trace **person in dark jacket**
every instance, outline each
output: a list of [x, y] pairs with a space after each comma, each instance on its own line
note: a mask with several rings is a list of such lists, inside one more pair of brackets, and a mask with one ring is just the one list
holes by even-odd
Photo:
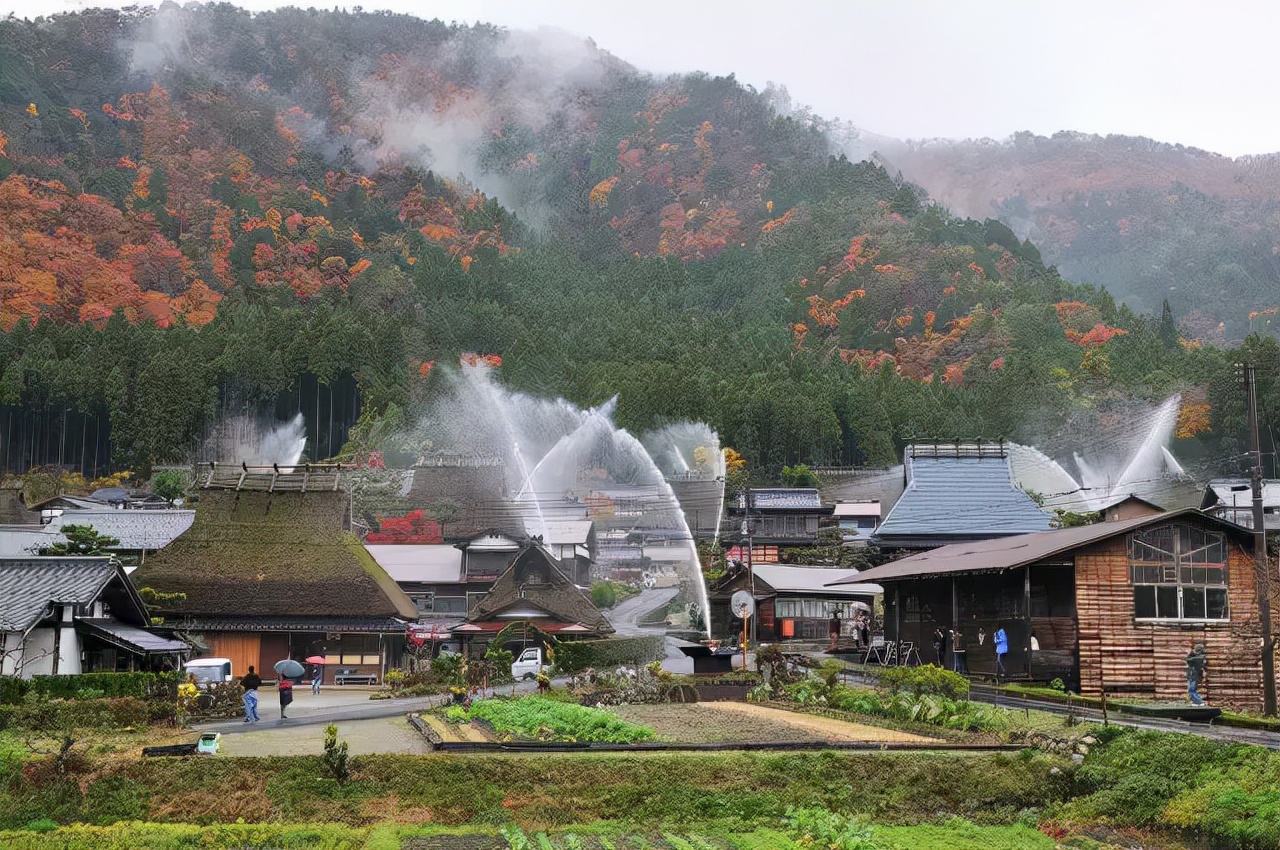
[[932, 646], [935, 652], [937, 665], [944, 668], [946, 667], [946, 657], [947, 635], [940, 627], [936, 627], [933, 632], [932, 639]]
[[1207, 655], [1204, 644], [1196, 644], [1188, 653], [1186, 660], [1186, 671], [1188, 696], [1193, 705], [1203, 705], [1203, 698], [1199, 692], [1199, 688], [1204, 680], [1207, 663]]
[[293, 685], [291, 681], [281, 678], [279, 685], [279, 699], [281, 715], [281, 720], [287, 719], [286, 712], [287, 706], [291, 704], [293, 700]]
[[1009, 645], [1007, 634], [1002, 625], [998, 625], [995, 633], [993, 637], [993, 642], [995, 654], [995, 671], [998, 676], [1006, 676], [1005, 657], [1008, 653]]
[[258, 714], [258, 690], [262, 685], [262, 679], [255, 673], [255, 668], [251, 664], [248, 668], [248, 673], [240, 681], [241, 686], [244, 690], [243, 699], [246, 723], [258, 722], [260, 718]]
[[964, 636], [962, 630], [952, 629], [950, 633], [954, 663], [954, 671], [967, 676], [969, 672], [967, 665], [967, 649]]

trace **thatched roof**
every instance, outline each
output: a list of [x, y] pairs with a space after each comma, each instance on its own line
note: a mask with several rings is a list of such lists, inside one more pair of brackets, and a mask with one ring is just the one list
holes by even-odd
[[349, 497], [343, 492], [279, 492], [202, 490], [192, 528], [167, 547], [151, 556], [132, 576], [135, 585], [166, 593], [185, 593], [185, 598], [158, 602], [151, 607], [167, 615], [203, 617], [254, 617], [287, 615], [297, 617], [396, 617], [417, 620], [416, 607], [354, 537], [343, 530]]
[[587, 626], [593, 633], [612, 633], [613, 629], [585, 592], [581, 590], [562, 572], [548, 552], [537, 544], [527, 543], [508, 568], [497, 580], [486, 596], [468, 613], [467, 623], [506, 619], [542, 620]]

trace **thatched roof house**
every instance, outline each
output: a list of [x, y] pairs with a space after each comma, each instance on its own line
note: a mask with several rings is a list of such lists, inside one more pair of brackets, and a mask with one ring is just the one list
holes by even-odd
[[545, 633], [599, 637], [614, 633], [614, 629], [584, 591], [580, 589], [562, 572], [554, 558], [541, 546], [532, 541], [526, 543], [508, 568], [499, 577], [489, 592], [469, 612], [466, 621], [451, 630], [456, 634], [482, 639], [496, 634], [512, 622], [527, 621]]
[[283, 472], [268, 484], [208, 485], [200, 492], [195, 521], [188, 532], [149, 559], [132, 576], [136, 586], [158, 592], [152, 610], [164, 617], [166, 626], [203, 636], [210, 655], [232, 657], [239, 672], [250, 663], [270, 671], [272, 663], [285, 657], [329, 656], [327, 670], [350, 669], [380, 674], [387, 661], [385, 635], [403, 635], [407, 621], [417, 620], [417, 608], [353, 535], [347, 533], [349, 497], [338, 487], [311, 490], [289, 489]]

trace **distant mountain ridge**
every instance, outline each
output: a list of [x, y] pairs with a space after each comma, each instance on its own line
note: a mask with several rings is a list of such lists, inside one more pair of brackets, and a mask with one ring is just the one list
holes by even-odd
[[1141, 312], [1157, 311], [1166, 297], [1178, 314], [1198, 313], [1225, 323], [1227, 337], [1238, 339], [1250, 330], [1266, 328], [1248, 315], [1280, 306], [1280, 153], [1235, 158], [1138, 137], [1063, 132], [1047, 137], [1022, 132], [1002, 141], [989, 140], [905, 142], [883, 138], [848, 138], [846, 149], [872, 156], [957, 213], [976, 218], [997, 218], [1039, 246], [1045, 259], [1072, 280], [1103, 286]]

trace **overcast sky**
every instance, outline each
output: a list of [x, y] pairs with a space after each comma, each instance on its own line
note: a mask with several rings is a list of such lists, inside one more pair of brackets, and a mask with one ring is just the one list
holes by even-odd
[[[1280, 110], [1275, 102], [1280, 79], [1280, 3], [1269, 0], [1053, 0], [988, 0], [981, 2], [926, 0], [681, 0], [369, 0], [361, 5], [460, 22], [485, 21], [517, 29], [557, 28], [594, 39], [599, 46], [643, 69], [659, 73], [694, 71], [736, 75], [739, 81], [761, 88], [770, 81], [787, 87], [796, 105], [807, 105], [824, 117], [845, 119], [868, 131], [903, 138], [1003, 138], [1021, 129], [1047, 135], [1060, 130], [1141, 135], [1233, 156], [1280, 151]], [[143, 5], [140, 1], [0, 0], [0, 10], [24, 17], [101, 6]], [[308, 4], [245, 0], [235, 5], [255, 9]]]

